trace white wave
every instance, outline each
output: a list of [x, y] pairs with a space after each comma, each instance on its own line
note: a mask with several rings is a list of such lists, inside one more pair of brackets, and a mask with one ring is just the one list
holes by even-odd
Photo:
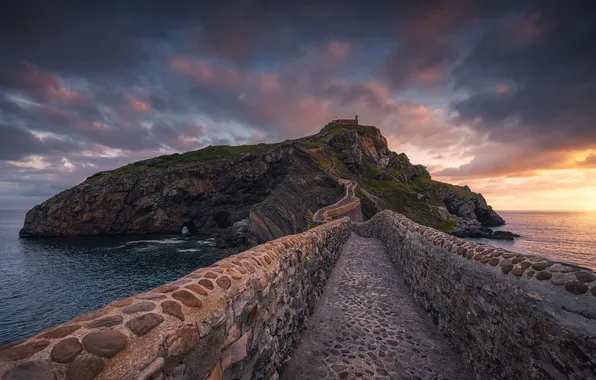
[[193, 248], [189, 249], [180, 249], [176, 251], [179, 252], [184, 253], [191, 252], [198, 252], [201, 250], [197, 249], [192, 249]]
[[172, 244], [180, 244], [187, 243], [187, 241], [185, 240], [170, 238], [171, 239], [151, 240], [142, 240], [126, 242], [125, 241], [124, 245], [143, 244], [159, 244], [163, 245]]

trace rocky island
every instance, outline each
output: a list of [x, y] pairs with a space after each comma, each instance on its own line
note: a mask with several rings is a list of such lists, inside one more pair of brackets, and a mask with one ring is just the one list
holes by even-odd
[[341, 198], [344, 193], [344, 181], [356, 182], [355, 190], [361, 201], [362, 216], [365, 220], [386, 209], [396, 211], [419, 223], [462, 237], [512, 238], [513, 234], [494, 232], [489, 228], [506, 223], [487, 203], [482, 195], [471, 191], [469, 187], [451, 185], [433, 180], [424, 166], [411, 164], [406, 154], [391, 152], [386, 140], [377, 127], [360, 125], [355, 120], [336, 120], [326, 125], [315, 135], [279, 143], [238, 146], [212, 146], [196, 151], [162, 156], [130, 164], [111, 171], [97, 173], [78, 185], [62, 192], [30, 210], [20, 233], [21, 237], [128, 234], [178, 233], [184, 228], [192, 234], [215, 237], [218, 245], [246, 247], [286, 235], [304, 231], [314, 225], [313, 213]]
[[[270, 240], [145, 292], [125, 298], [19, 341], [0, 347], [0, 376], [3, 380], [18, 379], [199, 379], [206, 380], [241, 379], [287, 380], [325, 378], [361, 378], [542, 379], [593, 379], [596, 374], [595, 336], [596, 274], [588, 268], [535, 255], [521, 254], [463, 239], [455, 235], [483, 233], [501, 235], [487, 228], [504, 222], [486, 203], [483, 197], [466, 188], [433, 181], [424, 167], [410, 164], [405, 155], [391, 152], [378, 128], [338, 122], [329, 124], [316, 135], [279, 144], [244, 147], [211, 147], [200, 151], [148, 160], [95, 176], [30, 211], [23, 233], [67, 234], [138, 233], [144, 225], [152, 231], [184, 231], [217, 235], [223, 244], [238, 245]], [[43, 215], [45, 223], [31, 224]]]

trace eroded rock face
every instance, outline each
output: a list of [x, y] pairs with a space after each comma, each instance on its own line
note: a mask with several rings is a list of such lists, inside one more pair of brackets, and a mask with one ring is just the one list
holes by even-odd
[[418, 177], [429, 178], [430, 180], [431, 176], [423, 165], [415, 165], [411, 164], [408, 158], [404, 153], [398, 154], [392, 151], [391, 154], [388, 167], [396, 170], [396, 179], [403, 182], [409, 182]]
[[[30, 210], [27, 214], [20, 236], [58, 236], [145, 233], [179, 233], [183, 227], [187, 227], [191, 233], [209, 235], [233, 226], [238, 222], [248, 219], [251, 208], [257, 213], [267, 213], [267, 209], [274, 207], [277, 212], [271, 213], [265, 227], [269, 234], [262, 234], [269, 238], [306, 230], [308, 223], [306, 212], [334, 202], [341, 187], [327, 176], [302, 153], [297, 151], [291, 143], [273, 147], [264, 153], [248, 153], [211, 162], [198, 162], [190, 165], [161, 168], [140, 162], [111, 172], [99, 173], [80, 184], [55, 196]], [[253, 245], [261, 239], [246, 237], [250, 228], [241, 224], [236, 226], [241, 230], [229, 245]]]
[[463, 187], [450, 187], [446, 186], [439, 189], [439, 196], [448, 208], [449, 212], [462, 218], [472, 220], [477, 220], [482, 226], [499, 226], [506, 223], [487, 203], [485, 199], [481, 194], [472, 192], [467, 186]]
[[390, 151], [385, 138], [376, 126], [330, 123], [315, 135], [278, 144], [232, 147], [210, 147], [197, 151], [145, 160], [108, 172], [97, 173], [81, 184], [59, 194], [30, 210], [27, 214], [20, 236], [50, 236], [163, 233], [208, 235], [214, 237], [218, 246], [245, 248], [286, 235], [305, 231], [313, 222], [311, 215], [321, 208], [335, 203], [344, 195], [342, 180], [355, 181], [367, 196], [362, 199], [364, 217], [370, 217], [380, 210], [390, 208], [426, 225], [467, 236], [478, 230], [473, 226], [494, 226], [505, 224], [481, 195], [470, 191], [467, 187], [453, 186], [434, 181], [424, 166], [411, 164], [407, 156]]

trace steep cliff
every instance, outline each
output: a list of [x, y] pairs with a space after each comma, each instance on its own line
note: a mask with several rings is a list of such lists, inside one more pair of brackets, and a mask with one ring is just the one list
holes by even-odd
[[197, 151], [159, 157], [134, 163], [109, 172], [100, 172], [78, 185], [55, 196], [28, 212], [20, 236], [53, 236], [140, 233], [178, 233], [185, 225], [191, 233], [215, 236], [220, 245], [249, 245], [307, 229], [315, 211], [338, 200], [344, 193], [338, 177], [358, 182], [364, 217], [370, 217], [379, 210], [388, 208], [402, 213], [418, 222], [460, 235], [472, 234], [482, 226], [500, 225], [505, 223], [486, 203], [483, 197], [467, 188], [433, 181], [424, 166], [411, 164], [405, 154], [398, 154], [389, 150], [385, 139], [376, 127], [330, 123], [315, 135], [282, 143], [245, 146], [213, 146]]

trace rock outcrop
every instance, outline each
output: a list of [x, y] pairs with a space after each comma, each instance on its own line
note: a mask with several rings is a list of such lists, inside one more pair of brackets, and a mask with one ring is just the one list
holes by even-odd
[[433, 180], [423, 165], [412, 165], [407, 156], [390, 151], [385, 138], [376, 127], [353, 124], [330, 123], [315, 135], [283, 143], [246, 146], [213, 146], [197, 151], [159, 157], [134, 163], [109, 172], [100, 172], [78, 185], [55, 196], [28, 212], [20, 236], [53, 236], [156, 233], [179, 233], [185, 226], [191, 234], [214, 236], [222, 246], [249, 246], [285, 235], [304, 231], [313, 223], [312, 216], [316, 211], [341, 199], [345, 192], [341, 179], [357, 183], [364, 217], [368, 218], [384, 208], [397, 211], [420, 223], [462, 236], [472, 235], [484, 228], [504, 224], [504, 220], [489, 207], [482, 195], [471, 192], [469, 188], [444, 184]]
[[116, 234], [178, 233], [186, 226], [192, 234], [224, 236], [222, 241], [229, 240], [231, 231], [235, 235], [241, 227], [234, 224], [253, 215], [263, 215], [272, 220], [258, 226], [250, 225], [258, 237], [235, 236], [231, 245], [247, 245], [307, 229], [308, 221], [305, 210], [315, 210], [333, 202], [343, 191], [341, 186], [321, 171], [304, 152], [295, 148], [291, 142], [280, 146], [271, 145], [261, 152], [247, 152], [234, 157], [221, 156], [213, 161], [194, 162], [188, 165], [159, 168], [153, 161], [143, 161], [109, 172], [99, 173], [80, 184], [55, 196], [27, 213], [21, 236], [59, 236]]

